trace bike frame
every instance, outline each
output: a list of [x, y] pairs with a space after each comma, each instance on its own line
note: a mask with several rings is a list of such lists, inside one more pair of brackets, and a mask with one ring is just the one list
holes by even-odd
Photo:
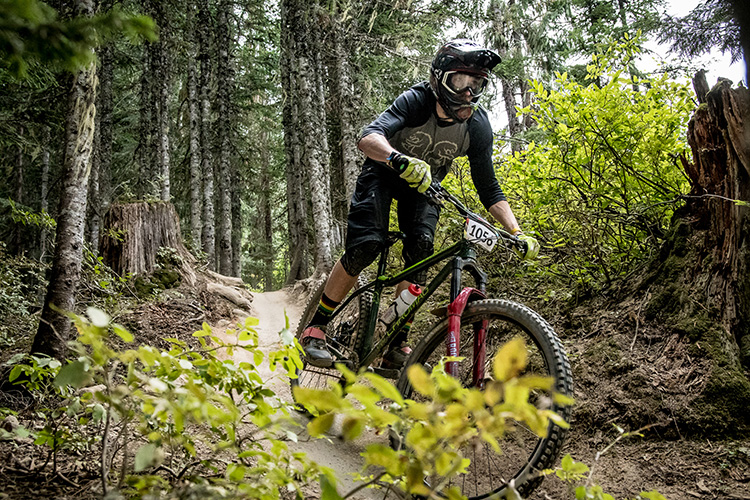
[[[486, 297], [487, 274], [477, 265], [475, 248], [464, 239], [392, 276], [386, 275], [386, 264], [391, 244], [386, 246], [381, 252], [378, 267], [378, 277], [373, 281], [354, 291], [336, 311], [334, 316], [351, 301], [368, 290], [373, 292], [373, 301], [367, 318], [360, 318], [360, 321], [366, 321], [366, 336], [362, 346], [362, 351], [358, 353], [360, 361], [357, 368], [370, 366], [414, 313], [420, 308], [446, 279], [451, 276], [450, 302], [447, 309], [449, 329], [446, 339], [446, 356], [454, 358], [459, 355], [461, 320], [461, 316], [468, 302]], [[372, 345], [379, 314], [379, 306], [383, 290], [406, 280], [421, 271], [426, 270], [446, 259], [450, 259], [427, 286], [423, 287], [421, 293], [410, 306], [405, 313], [398, 317], [375, 346]], [[486, 320], [475, 325], [474, 361], [473, 385], [481, 385], [484, 381]], [[462, 279], [465, 270], [475, 279], [476, 286], [462, 288]], [[458, 362], [449, 360], [446, 364], [446, 372], [454, 376], [458, 375]]]

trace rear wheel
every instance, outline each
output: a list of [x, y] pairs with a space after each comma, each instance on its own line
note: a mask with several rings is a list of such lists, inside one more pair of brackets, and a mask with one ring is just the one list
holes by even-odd
[[[492, 361], [501, 346], [516, 337], [523, 337], [528, 351], [528, 364], [524, 373], [554, 377], [554, 391], [567, 395], [572, 395], [572, 378], [568, 360], [561, 343], [548, 323], [532, 310], [520, 304], [504, 300], [489, 299], [470, 303], [462, 314], [459, 355], [467, 357], [459, 364], [459, 378], [466, 387], [472, 384], [472, 357], [474, 337], [474, 324], [487, 320], [485, 378], [492, 375]], [[552, 467], [558, 456], [566, 433], [564, 429], [550, 422], [547, 437], [540, 438], [521, 423], [508, 422], [509, 428], [500, 444], [502, 454], [497, 454], [484, 441], [461, 450], [464, 457], [472, 460], [467, 473], [455, 478], [448, 486], [458, 486], [464, 495], [472, 499], [487, 498], [494, 495], [500, 498], [511, 480], [522, 497], [526, 497], [542, 480], [540, 470]], [[422, 364], [428, 372], [439, 363], [446, 352], [445, 343], [449, 321], [445, 319], [432, 328], [415, 349], [407, 364]], [[555, 404], [549, 393], [537, 392], [529, 400], [540, 408], [553, 410], [567, 420], [571, 409]], [[404, 369], [398, 383], [398, 389], [405, 398], [425, 399], [413, 390]], [[435, 484], [439, 478], [428, 478], [428, 483]]]
[[[367, 328], [366, 322], [372, 303], [372, 293], [364, 292], [348, 304], [328, 325], [326, 338], [328, 346], [335, 363], [340, 362], [351, 365], [358, 362], [358, 353], [361, 348]], [[318, 389], [328, 388], [330, 383], [338, 383], [342, 380], [340, 372], [333, 367], [329, 368], [319, 368], [307, 363], [303, 357], [303, 368], [297, 370], [298, 378], [290, 380], [293, 395], [295, 386]], [[296, 336], [298, 341], [316, 312], [325, 287], [324, 281], [310, 297], [308, 304], [297, 326]], [[365, 279], [359, 277], [355, 290], [365, 284]]]

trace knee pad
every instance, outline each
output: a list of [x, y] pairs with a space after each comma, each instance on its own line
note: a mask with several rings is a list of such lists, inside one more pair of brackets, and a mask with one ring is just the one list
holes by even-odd
[[346, 250], [344, 254], [341, 258], [341, 263], [345, 271], [351, 276], [357, 276], [368, 266], [375, 260], [382, 248], [382, 243], [375, 241], [367, 241]]
[[[406, 266], [406, 268], [428, 257], [433, 253], [434, 245], [433, 235], [428, 233], [421, 233], [407, 240], [404, 246], [403, 255]], [[412, 277], [412, 281], [422, 286], [426, 285], [427, 271], [425, 270]]]
[[404, 244], [403, 256], [407, 265], [407, 267], [431, 255], [434, 247], [433, 235], [428, 233], [421, 233], [413, 237], [407, 238]]

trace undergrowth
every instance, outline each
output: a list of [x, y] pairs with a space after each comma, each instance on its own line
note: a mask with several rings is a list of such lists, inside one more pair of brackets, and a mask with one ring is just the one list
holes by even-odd
[[[259, 374], [258, 367], [269, 362], [271, 370], [293, 378], [301, 364], [299, 345], [287, 326], [280, 333], [284, 348], [266, 355], [258, 349], [257, 319], [249, 318], [227, 332], [231, 343], [215, 335], [207, 324], [194, 334], [201, 347], [191, 348], [180, 339], [168, 338], [172, 348], [165, 350], [133, 345], [134, 336], [99, 309], [89, 308], [85, 317], [72, 315], [79, 335], [71, 344], [72, 357], [63, 364], [54, 359], [18, 354], [9, 361], [11, 383], [24, 387], [35, 400], [25, 409], [1, 409], [6, 418], [0, 430], [0, 439], [15, 445], [18, 453], [37, 453], [41, 460], [32, 460], [26, 473], [34, 477], [90, 477], [88, 488], [95, 496], [142, 498], [310, 498], [310, 491], [321, 491], [320, 498], [335, 500], [352, 496], [357, 490], [341, 494], [334, 472], [309, 460], [306, 455], [288, 446], [305, 434], [324, 438], [336, 415], [343, 419], [343, 439], [356, 439], [367, 428], [400, 433], [409, 446], [397, 451], [380, 444], [369, 446], [363, 454], [364, 462], [359, 478], [366, 487], [387, 488], [434, 498], [462, 498], [458, 490], [442, 487], [448, 480], [428, 489], [423, 478], [434, 472], [449, 479], [462, 473], [468, 462], [457, 450], [466, 442], [477, 437], [497, 445], [510, 419], [518, 421], [543, 436], [550, 420], [566, 425], [555, 413], [535, 408], [527, 399], [535, 387], [549, 387], [551, 380], [523, 375], [524, 344], [511, 341], [493, 361], [494, 379], [483, 393], [462, 387], [439, 366], [430, 374], [413, 365], [408, 373], [414, 389], [427, 398], [426, 402], [404, 401], [391, 383], [371, 373], [357, 375], [340, 367], [346, 382], [326, 390], [296, 389], [295, 398], [316, 415], [303, 430], [290, 415], [291, 407], [278, 397]], [[558, 471], [545, 471], [572, 482], [583, 480], [580, 466], [567, 457]], [[609, 499], [589, 478], [574, 492], [576, 498]], [[239, 349], [249, 352], [253, 362], [233, 362], [232, 354]], [[648, 493], [640, 498], [661, 499]], [[7, 425], [11, 416], [17, 424]]]

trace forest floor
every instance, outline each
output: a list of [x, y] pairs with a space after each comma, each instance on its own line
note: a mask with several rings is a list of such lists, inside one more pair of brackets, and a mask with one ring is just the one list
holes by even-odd
[[[592, 468], [592, 481], [617, 499], [634, 498], [642, 491], [657, 491], [670, 500], [692, 499], [750, 499], [750, 441], [717, 442], [705, 439], [693, 440], [685, 437], [674, 439], [661, 439], [659, 433], [651, 429], [643, 431], [643, 437], [626, 437], [618, 440], [619, 433], [613, 426], [610, 430], [576, 425], [574, 408], [573, 426], [562, 451]], [[369, 434], [352, 443], [344, 443], [338, 438], [335, 426], [329, 440], [310, 440], [299, 447], [313, 460], [333, 468], [344, 482], [340, 492], [348, 491], [352, 485], [349, 474], [358, 472], [362, 464], [360, 455], [367, 443], [375, 441], [387, 442], [386, 437]], [[277, 346], [286, 313], [292, 326], [296, 325], [304, 305], [301, 295], [282, 290], [274, 292], [254, 295], [252, 314], [261, 321], [258, 327], [263, 349]], [[556, 477], [547, 479], [530, 498], [547, 499], [571, 499], [576, 497]], [[595, 407], [621, 391], [613, 381], [609, 394], [583, 394], [584, 389], [576, 383], [576, 397], [590, 407]], [[290, 397], [286, 380], [276, 379], [272, 386], [279, 395]], [[583, 348], [569, 346], [575, 375], [592, 367], [576, 367], [576, 352]], [[385, 498], [382, 492], [374, 493], [354, 498]], [[617, 439], [617, 443], [609, 447]]]
[[[616, 369], [624, 373], [665, 371], [663, 365], [676, 347], [668, 341], [656, 348], [649, 338], [658, 336], [643, 326], [636, 330], [639, 341], [643, 340], [650, 353], [639, 354], [635, 337], [605, 321], [582, 337], [580, 330], [560, 320], [554, 326], [562, 338], [570, 357], [574, 375], [576, 404], [570, 432], [562, 451], [592, 468], [591, 480], [619, 500], [635, 498], [640, 492], [657, 490], [669, 500], [696, 499], [750, 499], [750, 440], [715, 441], [703, 438], [691, 439], [688, 433], [669, 423], [643, 430], [643, 437], [621, 437], [614, 424], [626, 427], [627, 416], [652, 411], [629, 396], [620, 372], [614, 375], [597, 364], [586, 352], [619, 343], [630, 347], [631, 358], [625, 367], [615, 362]], [[205, 321], [211, 325], [215, 334], [225, 335], [226, 330], [248, 315], [258, 318], [259, 349], [267, 353], [279, 347], [281, 330], [285, 327], [285, 314], [292, 328], [297, 325], [306, 299], [304, 291], [298, 288], [265, 293], [245, 293], [245, 308], [204, 292], [190, 300], [177, 294], [141, 306], [122, 322], [144, 342], [161, 347], [162, 337], [173, 336], [194, 342], [191, 335]], [[40, 458], [29, 457], [0, 443], [0, 500], [20, 498], [97, 498], [93, 490], [84, 492], [77, 484], [96, 483], [95, 476], [75, 475], [85, 468], [74, 464], [66, 469], [62, 480], [50, 480], [43, 484], [21, 472], [38, 467]], [[334, 425], [327, 439], [305, 439], [303, 435], [295, 446], [311, 459], [334, 470], [341, 481], [339, 493], [348, 492], [356, 486], [350, 475], [360, 472], [363, 462], [360, 454], [369, 442], [387, 443], [387, 437], [370, 432], [353, 442], [344, 442], [339, 435], [340, 426]], [[555, 477], [550, 477], [529, 497], [537, 499], [572, 499], [576, 496]], [[264, 367], [260, 374], [281, 398], [291, 401], [288, 379]], [[361, 490], [350, 498], [361, 500], [397, 498], [381, 491]], [[696, 380], [696, 367], [682, 368], [687, 378]], [[644, 383], [655, 386], [665, 384], [658, 374]], [[307, 420], [303, 414], [294, 416], [303, 427]], [[235, 362], [248, 353], [234, 350]], [[578, 314], [606, 316], [594, 310]], [[313, 489], [307, 498], [319, 498], [319, 493]], [[8, 357], [2, 352], [0, 361]]]

